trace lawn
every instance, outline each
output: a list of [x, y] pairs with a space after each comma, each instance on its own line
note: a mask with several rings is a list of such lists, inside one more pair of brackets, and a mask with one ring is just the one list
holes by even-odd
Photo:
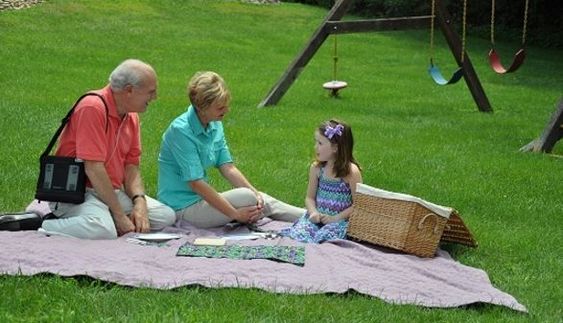
[[[0, 124], [2, 142], [0, 150], [0, 211], [22, 210], [33, 197], [39, 156], [71, 104], [82, 92], [104, 86], [111, 70], [126, 57], [138, 58], [153, 64], [159, 76], [159, 97], [142, 116], [143, 154], [142, 169], [148, 194], [156, 194], [157, 160], [161, 136], [170, 121], [187, 108], [186, 81], [198, 70], [214, 70], [226, 78], [233, 95], [232, 108], [224, 123], [236, 164], [258, 188], [285, 201], [301, 206], [305, 196], [308, 166], [313, 156], [313, 131], [319, 122], [336, 116], [352, 125], [356, 142], [355, 154], [363, 168], [364, 183], [384, 189], [407, 193], [457, 209], [479, 242], [477, 250], [448, 245], [444, 247], [461, 263], [487, 271], [494, 286], [516, 297], [531, 312], [527, 315], [493, 305], [478, 305], [455, 309], [436, 309], [393, 305], [352, 292], [345, 295], [275, 295], [257, 290], [187, 287], [169, 291], [127, 288], [82, 277], [66, 278], [48, 275], [29, 277], [0, 276], [0, 288], [4, 296], [0, 304], [0, 321], [380, 321], [406, 322], [419, 321], [523, 321], [562, 322], [563, 316], [561, 304], [563, 204], [563, 143], [556, 145], [553, 154], [521, 153], [517, 150], [541, 134], [563, 92], [563, 51], [529, 47], [527, 60], [518, 73], [500, 76], [491, 71], [486, 62], [488, 42], [468, 33], [467, 49], [495, 113], [479, 112], [464, 82], [444, 87], [435, 85], [427, 73], [429, 46], [429, 30], [339, 35], [339, 78], [350, 83], [338, 99], [330, 98], [320, 85], [332, 78], [332, 37], [323, 45], [276, 107], [256, 108], [325, 17], [327, 10], [298, 4], [254, 5], [237, 1], [184, 1], [162, 0], [76, 1], [50, 0], [24, 10], [0, 11]], [[441, 34], [436, 38], [435, 59], [446, 75], [456, 67]], [[497, 35], [497, 46], [506, 62], [518, 46], [518, 39], [510, 40]], [[210, 175], [217, 188], [228, 188], [215, 171]]]

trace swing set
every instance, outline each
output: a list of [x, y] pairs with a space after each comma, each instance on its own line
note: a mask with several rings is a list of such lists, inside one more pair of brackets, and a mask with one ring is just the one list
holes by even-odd
[[[336, 34], [414, 29], [426, 28], [430, 22], [430, 63], [428, 71], [435, 83], [439, 85], [455, 84], [463, 77], [480, 112], [492, 112], [492, 108], [466, 51], [466, 32], [467, 0], [463, 0], [462, 39], [455, 33], [451, 26], [451, 17], [441, 0], [431, 0], [431, 15], [349, 21], [340, 21], [351, 5], [352, 0], [337, 0], [321, 24], [313, 34], [306, 46], [290, 64], [278, 82], [274, 85], [258, 107], [275, 105], [289, 88], [306, 65], [329, 36], [333, 34], [333, 71], [332, 80], [323, 84], [323, 88], [329, 90], [332, 97], [338, 97], [338, 91], [348, 86], [347, 82], [337, 80], [337, 67], [338, 59]], [[515, 72], [522, 64], [525, 57], [525, 43], [528, 8], [528, 0], [525, 4], [524, 23], [521, 48], [516, 54], [511, 66], [506, 70], [502, 65], [499, 56], [495, 50], [494, 33], [495, 0], [492, 1], [491, 19], [491, 50], [489, 54], [490, 65], [495, 72], [501, 74]], [[448, 80], [443, 76], [434, 60], [434, 44], [435, 22], [436, 20], [459, 67]]]
[[[430, 42], [430, 65], [428, 71], [435, 83], [439, 85], [448, 85], [457, 83], [463, 76], [463, 63], [465, 54], [467, 14], [467, 0], [463, 0], [462, 27], [462, 34], [460, 58], [461, 64], [449, 80], [445, 79], [440, 70], [434, 63], [434, 27], [436, 0], [431, 0], [431, 7]], [[524, 17], [521, 47], [514, 56], [512, 63], [508, 69], [503, 66], [499, 55], [495, 49], [494, 27], [495, 21], [495, 0], [492, 0], [491, 7], [491, 49], [488, 55], [489, 59], [489, 63], [494, 72], [501, 74], [511, 73], [516, 71], [523, 63], [526, 56], [525, 48], [529, 0], [525, 0]]]
[[539, 138], [535, 139], [526, 145], [520, 148], [520, 151], [525, 152], [529, 151], [536, 152], [542, 152], [551, 153], [555, 145], [563, 136], [563, 97], [561, 97], [554, 113], [552, 114], [551, 118], [546, 125], [542, 133]]

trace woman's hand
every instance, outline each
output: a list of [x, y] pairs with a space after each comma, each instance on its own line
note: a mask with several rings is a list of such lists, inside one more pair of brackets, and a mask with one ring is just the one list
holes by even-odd
[[258, 221], [262, 216], [262, 209], [257, 206], [258, 205], [252, 205], [254, 206], [249, 206], [238, 208], [237, 207], [237, 212], [238, 216], [233, 220], [235, 220], [242, 223], [254, 223]]
[[255, 192], [255, 193], [257, 201], [257, 206], [259, 210], [262, 210], [264, 207], [264, 200], [260, 192], [256, 191]]

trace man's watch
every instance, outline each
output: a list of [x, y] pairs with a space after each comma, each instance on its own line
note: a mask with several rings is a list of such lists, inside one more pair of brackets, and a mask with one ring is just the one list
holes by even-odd
[[137, 194], [135, 195], [131, 198], [131, 199], [133, 203], [134, 203], [137, 198], [142, 198], [146, 200], [145, 194]]

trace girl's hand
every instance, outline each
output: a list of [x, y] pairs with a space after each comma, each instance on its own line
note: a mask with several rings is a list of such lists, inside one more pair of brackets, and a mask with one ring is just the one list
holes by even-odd
[[320, 218], [321, 223], [323, 224], [327, 224], [337, 222], [341, 220], [341, 218], [340, 217], [336, 215], [337, 216], [322, 215]]
[[317, 212], [313, 212], [315, 213], [310, 214], [309, 219], [311, 222], [317, 224], [321, 222], [321, 214]]

